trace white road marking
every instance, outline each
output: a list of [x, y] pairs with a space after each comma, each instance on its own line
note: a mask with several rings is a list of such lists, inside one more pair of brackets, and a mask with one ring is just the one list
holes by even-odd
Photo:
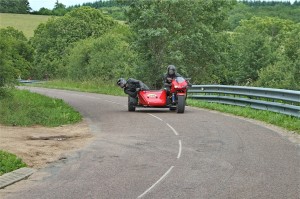
[[177, 158], [178, 160], [180, 158], [182, 149], [182, 144], [180, 139], [179, 141], [179, 150]]
[[175, 166], [171, 166], [169, 170], [155, 183], [148, 189], [142, 194], [139, 196], [137, 197], [140, 198], [141, 198], [145, 195], [159, 183], [169, 174], [174, 167]]
[[170, 124], [166, 123], [167, 124], [169, 128], [171, 128], [175, 135], [178, 135], [177, 131], [173, 128]]
[[147, 114], [161, 121], [164, 121], [162, 119], [152, 114], [149, 113]]

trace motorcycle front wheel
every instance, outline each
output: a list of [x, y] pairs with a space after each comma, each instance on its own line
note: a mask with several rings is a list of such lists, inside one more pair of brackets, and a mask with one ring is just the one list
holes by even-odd
[[177, 113], [184, 113], [185, 109], [185, 96], [180, 95], [178, 96], [177, 109]]

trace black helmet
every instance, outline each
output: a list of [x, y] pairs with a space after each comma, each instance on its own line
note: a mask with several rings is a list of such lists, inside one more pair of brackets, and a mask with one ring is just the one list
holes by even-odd
[[168, 75], [175, 75], [176, 71], [176, 67], [173, 65], [169, 65], [167, 69], [168, 71]]
[[124, 88], [127, 82], [126, 81], [124, 78], [119, 78], [117, 82], [117, 85], [121, 87], [122, 88]]

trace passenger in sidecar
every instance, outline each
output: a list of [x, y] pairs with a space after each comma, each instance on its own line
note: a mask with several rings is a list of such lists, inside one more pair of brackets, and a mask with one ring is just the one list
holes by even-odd
[[148, 86], [142, 82], [142, 81], [131, 78], [130, 77], [127, 81], [123, 78], [119, 78], [121, 79], [118, 79], [117, 84], [118, 85], [122, 88], [124, 89], [124, 93], [128, 94], [131, 97], [136, 98], [137, 96], [137, 92], [140, 90], [150, 90]]

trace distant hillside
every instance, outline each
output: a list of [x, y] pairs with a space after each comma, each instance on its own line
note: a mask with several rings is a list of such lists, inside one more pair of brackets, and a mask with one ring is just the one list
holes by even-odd
[[0, 28], [5, 28], [9, 26], [13, 27], [23, 32], [27, 38], [31, 37], [34, 35], [34, 31], [39, 24], [47, 21], [51, 16], [40, 15], [20, 14], [0, 13]]

